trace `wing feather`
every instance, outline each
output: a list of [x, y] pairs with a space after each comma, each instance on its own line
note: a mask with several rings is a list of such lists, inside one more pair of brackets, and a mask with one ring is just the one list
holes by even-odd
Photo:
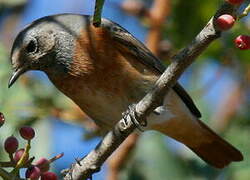
[[[131, 54], [136, 57], [136, 59], [146, 66], [151, 70], [156, 73], [160, 75], [161, 74], [165, 71], [166, 67], [164, 65], [157, 57], [153, 55], [147, 47], [133, 36], [126, 30], [119, 25], [113, 22], [103, 18], [102, 22], [102, 26], [110, 32], [111, 37], [122, 45], [126, 47]], [[200, 112], [194, 103], [192, 99], [182, 86], [177, 82], [173, 87], [174, 91], [178, 94], [185, 104], [194, 115], [199, 118], [201, 117], [201, 113]]]

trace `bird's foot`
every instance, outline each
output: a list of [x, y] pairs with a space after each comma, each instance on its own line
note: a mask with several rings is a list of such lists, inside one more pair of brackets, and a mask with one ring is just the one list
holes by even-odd
[[135, 110], [136, 104], [131, 104], [133, 105], [129, 105], [128, 109], [122, 114], [123, 116], [123, 118], [122, 119], [124, 124], [127, 125], [128, 123], [127, 119], [128, 121], [129, 117], [131, 121], [136, 127], [136, 128], [143, 132], [144, 131], [143, 128], [147, 126], [147, 122], [146, 120], [139, 122], [137, 119], [136, 111]]

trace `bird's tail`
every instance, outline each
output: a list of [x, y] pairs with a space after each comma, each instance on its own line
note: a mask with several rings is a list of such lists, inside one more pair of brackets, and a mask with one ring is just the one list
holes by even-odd
[[206, 130], [209, 135], [208, 138], [209, 136], [210, 141], [206, 143], [201, 143], [197, 146], [192, 147], [187, 144], [187, 146], [201, 158], [209, 164], [217, 168], [222, 168], [234, 161], [242, 161], [243, 159], [241, 152], [219, 136], [201, 121], [199, 119], [198, 122], [203, 129]]
[[[180, 124], [179, 128], [176, 128], [175, 123], [166, 123], [167, 128], [162, 124], [159, 126], [154, 126], [153, 129], [161, 132], [181, 142], [191, 149], [195, 153], [202, 159], [209, 164], [217, 168], [222, 168], [234, 161], [242, 161], [243, 159], [241, 152], [220, 137], [201, 121], [195, 119], [193, 123], [192, 123], [187, 126], [183, 126]], [[183, 130], [182, 127], [186, 127]]]

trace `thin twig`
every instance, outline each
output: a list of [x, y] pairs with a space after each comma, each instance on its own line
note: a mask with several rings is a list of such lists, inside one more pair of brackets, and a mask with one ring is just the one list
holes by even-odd
[[0, 176], [5, 180], [12, 180], [12, 178], [11, 174], [6, 171], [2, 168], [0, 168]]
[[64, 156], [64, 153], [61, 153], [55, 156], [50, 159], [49, 160], [50, 164], [51, 163], [59, 159]]
[[95, 7], [94, 15], [93, 20], [93, 24], [95, 27], [99, 27], [101, 23], [101, 21], [102, 11], [105, 0], [96, 0]]
[[248, 15], [250, 11], [250, 2], [247, 7], [244, 9], [243, 13], [239, 15], [238, 19], [240, 19]]
[[119, 178], [119, 173], [122, 168], [129, 158], [129, 156], [134, 149], [136, 145], [139, 135], [138, 133], [133, 133], [128, 136], [128, 137], [117, 150], [108, 160], [108, 164], [109, 168], [107, 174], [107, 180], [118, 180]]
[[[237, 114], [237, 110], [238, 110], [240, 105], [243, 103], [245, 96], [245, 92], [243, 86], [239, 83], [235, 83], [229, 95], [225, 96], [223, 100], [220, 102], [222, 102], [217, 109], [217, 110], [212, 117], [212, 127], [214, 127], [217, 131], [218, 132], [224, 132], [226, 128], [230, 125], [230, 123], [233, 119], [233, 117]], [[227, 105], [230, 104], [230, 106]]]
[[159, 55], [159, 45], [162, 38], [162, 28], [165, 23], [164, 22], [166, 21], [166, 17], [170, 14], [170, 0], [154, 0], [154, 3], [150, 11], [149, 21], [150, 27], [147, 38], [146, 43], [148, 48], [157, 56]]
[[2, 168], [0, 166], [0, 177], [1, 177], [5, 180], [23, 180], [23, 179], [16, 177], [13, 176], [13, 175]]
[[12, 167], [16, 165], [14, 164], [16, 163], [9, 161], [5, 162], [0, 162], [0, 167], [4, 167], [4, 168], [8, 167]]

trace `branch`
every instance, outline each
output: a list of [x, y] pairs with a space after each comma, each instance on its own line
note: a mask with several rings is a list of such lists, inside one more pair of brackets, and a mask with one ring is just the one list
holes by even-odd
[[131, 133], [121, 145], [112, 155], [108, 160], [108, 167], [109, 167], [106, 180], [118, 180], [120, 171], [124, 165], [128, 160], [131, 154], [131, 153], [134, 149], [137, 143], [138, 137], [139, 139], [139, 134], [137, 133]]
[[12, 178], [11, 174], [6, 171], [2, 168], [0, 168], [0, 176], [3, 178], [7, 180], [11, 180]]
[[101, 23], [102, 9], [103, 9], [104, 1], [106, 0], [96, 0], [95, 7], [95, 9], [93, 19], [93, 24], [95, 27], [99, 27]]
[[[216, 132], [224, 132], [226, 128], [230, 125], [231, 120], [233, 120], [233, 116], [234, 118], [237, 113], [237, 109], [238, 110], [240, 105], [243, 104], [245, 98], [245, 94], [243, 85], [239, 83], [235, 83], [229, 95], [225, 96], [223, 100], [220, 102], [222, 102], [217, 109], [212, 118], [212, 127], [216, 127], [214, 128], [218, 131]], [[229, 104], [230, 104], [230, 106], [226, 106]]]
[[248, 15], [250, 11], [250, 2], [247, 7], [246, 7], [241, 15], [240, 14], [238, 18], [240, 19]]
[[159, 54], [159, 45], [162, 38], [161, 39], [162, 31], [161, 33], [165, 20], [166, 22], [166, 18], [170, 13], [170, 0], [154, 0], [154, 2], [153, 6], [150, 10], [150, 14], [149, 19], [150, 23], [150, 27], [147, 38], [146, 43], [147, 41], [147, 46], [151, 51], [154, 55], [158, 56]]
[[0, 166], [0, 177], [1, 177], [5, 180], [24, 180], [22, 179], [21, 179], [17, 177], [13, 177], [13, 174], [10, 173], [6, 171], [2, 168]]
[[135, 130], [136, 126], [134, 122], [134, 117], [139, 122], [144, 122], [146, 118], [155, 108], [161, 104], [163, 98], [169, 90], [176, 82], [177, 80], [188, 66], [206, 49], [211, 42], [219, 37], [221, 32], [217, 29], [213, 22], [216, 17], [223, 14], [230, 14], [235, 15], [235, 7], [227, 3], [224, 3], [215, 14], [204, 28], [187, 47], [180, 51], [177, 55], [173, 57], [172, 62], [167, 69], [157, 81], [154, 87], [139, 103], [134, 106], [130, 107], [128, 111], [129, 113], [115, 125], [115, 126], [103, 139], [97, 146], [94, 150], [93, 150], [85, 157], [81, 160], [71, 166], [70, 170], [64, 171], [65, 175], [64, 180], [80, 180], [84, 179], [91, 178], [93, 173], [98, 172], [105, 161], [119, 146], [128, 136], [131, 133]]

